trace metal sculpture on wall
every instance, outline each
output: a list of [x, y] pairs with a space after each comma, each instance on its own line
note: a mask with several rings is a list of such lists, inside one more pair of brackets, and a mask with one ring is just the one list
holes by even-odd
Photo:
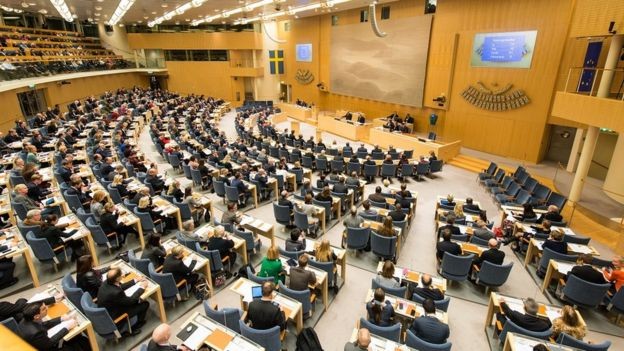
[[303, 85], [305, 85], [309, 84], [314, 81], [314, 77], [310, 70], [306, 69], [298, 69], [296, 72], [295, 78], [297, 82]]
[[530, 102], [530, 100], [523, 90], [518, 89], [512, 90], [513, 85], [510, 83], [502, 88], [498, 88], [496, 83], [493, 84], [493, 89], [487, 88], [484, 83], [478, 81], [475, 87], [471, 85], [462, 92], [461, 96], [469, 103], [476, 107], [491, 111], [503, 111], [516, 109], [524, 106]]

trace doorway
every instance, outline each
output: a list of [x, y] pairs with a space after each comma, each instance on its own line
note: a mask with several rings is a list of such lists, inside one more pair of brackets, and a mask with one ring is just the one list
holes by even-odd
[[23, 116], [27, 119], [32, 117], [36, 115], [37, 113], [45, 111], [47, 106], [44, 89], [34, 89], [29, 91], [18, 93], [17, 96]]
[[279, 98], [281, 102], [289, 103], [292, 101], [291, 90], [292, 86], [287, 84], [281, 83], [280, 84], [280, 93]]
[[545, 157], [548, 160], [558, 162], [564, 165], [568, 163], [574, 140], [576, 129], [571, 127], [552, 125], [550, 129], [550, 138], [549, 147]]

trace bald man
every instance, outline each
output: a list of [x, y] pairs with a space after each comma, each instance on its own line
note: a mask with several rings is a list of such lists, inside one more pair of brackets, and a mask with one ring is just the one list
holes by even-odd
[[488, 245], [489, 249], [482, 252], [482, 254], [475, 259], [474, 262], [477, 266], [481, 266], [482, 262], [487, 261], [491, 263], [499, 265], [503, 264], [505, 253], [499, 249], [499, 242], [493, 238], [488, 241]]
[[369, 330], [365, 328], [360, 328], [358, 331], [357, 339], [355, 343], [352, 342], [348, 342], [345, 344], [344, 351], [355, 351], [368, 350], [368, 346], [369, 346], [371, 342], [371, 338]]
[[163, 323], [156, 327], [153, 332], [147, 348], [148, 351], [174, 351], [179, 350], [190, 351], [190, 349], [182, 345], [178, 346], [172, 345], [168, 342], [171, 336], [171, 327], [167, 324]]
[[432, 279], [431, 275], [425, 273], [421, 277], [421, 284], [418, 286], [412, 288], [412, 292], [423, 298], [430, 298], [434, 300], [444, 300], [444, 294], [441, 290], [437, 288], [432, 285]]

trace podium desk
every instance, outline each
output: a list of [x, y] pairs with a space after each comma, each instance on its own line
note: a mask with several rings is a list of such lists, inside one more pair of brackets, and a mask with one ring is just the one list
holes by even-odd
[[432, 149], [440, 160], [448, 161], [460, 153], [461, 141], [457, 141], [449, 143], [443, 143], [426, 139], [420, 138], [407, 134], [396, 132], [389, 132], [380, 127], [370, 128], [369, 141], [373, 144], [378, 145], [383, 148], [387, 148], [391, 145], [396, 148], [400, 148], [406, 150], [414, 150], [414, 159], [420, 155], [428, 155]]
[[304, 122], [312, 124], [317, 124], [317, 112], [315, 107], [310, 108], [298, 106], [297, 104], [281, 103], [275, 104], [281, 111], [284, 114], [288, 117]]
[[370, 128], [373, 125], [369, 123], [361, 124], [356, 121], [348, 121], [341, 117], [335, 117], [331, 115], [321, 115], [318, 119], [318, 129], [355, 141], [361, 141], [369, 139]]

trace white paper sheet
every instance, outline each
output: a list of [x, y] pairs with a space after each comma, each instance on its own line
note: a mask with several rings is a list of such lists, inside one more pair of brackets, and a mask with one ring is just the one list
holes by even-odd
[[52, 337], [60, 332], [63, 328], [68, 328], [66, 329], [70, 330], [69, 325], [72, 322], [70, 321], [62, 321], [62, 322], [55, 326], [49, 329], [48, 328], [47, 334], [48, 338], [52, 338]]
[[142, 287], [138, 284], [134, 284], [134, 285], [130, 287], [125, 290], [124, 291], [124, 292], [127, 297], [131, 297], [135, 292], [141, 288]]
[[49, 292], [45, 291], [46, 292], [41, 292], [36, 294], [29, 299], [28, 302], [29, 303], [40, 301], [50, 298], [52, 296]]
[[209, 330], [207, 328], [198, 325], [197, 329], [191, 334], [183, 344], [190, 348], [190, 349], [195, 350], [199, 348], [203, 343], [206, 338], [209, 334]]

